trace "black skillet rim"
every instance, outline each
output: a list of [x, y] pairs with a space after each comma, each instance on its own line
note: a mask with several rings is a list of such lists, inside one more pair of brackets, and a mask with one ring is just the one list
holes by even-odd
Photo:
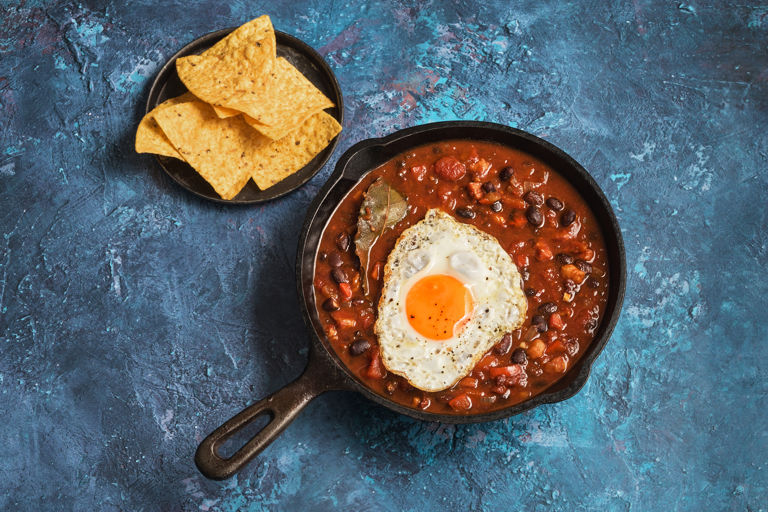
[[[248, 205], [264, 203], [283, 196], [303, 186], [319, 172], [333, 154], [340, 138], [340, 133], [329, 144], [326, 148], [307, 165], [292, 175], [301, 177], [295, 184], [289, 179], [282, 181], [263, 191], [259, 191], [257, 198], [245, 200], [232, 199], [228, 200], [223, 199], [214, 192], [204, 193], [186, 184], [166, 167], [164, 160], [172, 158], [159, 155], [154, 155], [161, 168], [173, 181], [186, 190], [201, 198], [221, 204], [232, 205]], [[197, 53], [208, 48], [238, 28], [230, 27], [205, 34], [187, 44], [168, 59], [157, 74], [151, 86], [147, 100], [145, 113], [149, 113], [159, 102], [160, 93], [168, 80], [175, 72], [175, 63], [178, 58]], [[344, 110], [342, 91], [335, 75], [326, 61], [316, 50], [303, 41], [289, 34], [275, 30], [276, 45], [291, 47], [302, 53], [317, 66], [327, 79], [333, 94], [332, 100], [336, 105], [331, 111], [338, 122], [343, 126]]]
[[[516, 415], [544, 404], [560, 402], [572, 397], [582, 389], [588, 379], [592, 366], [610, 338], [620, 315], [626, 288], [626, 254], [620, 227], [610, 203], [599, 186], [583, 166], [558, 147], [525, 131], [495, 123], [476, 121], [446, 121], [427, 124], [399, 130], [385, 137], [366, 139], [349, 148], [339, 159], [334, 170], [309, 207], [299, 239], [296, 264], [296, 283], [304, 320], [313, 337], [313, 342], [320, 345], [343, 376], [348, 388], [391, 410], [419, 420], [449, 423], [477, 423], [497, 420]], [[408, 137], [423, 133], [442, 130], [448, 128], [476, 128], [503, 132], [505, 136], [519, 137], [540, 148], [542, 152], [566, 163], [592, 192], [600, 205], [589, 204], [598, 218], [608, 245], [608, 229], [615, 240], [617, 261], [610, 260], [612, 278], [608, 303], [612, 306], [611, 312], [607, 310], [599, 327], [600, 336], [594, 339], [587, 351], [567, 373], [551, 387], [560, 389], [549, 392], [545, 391], [519, 404], [485, 413], [465, 415], [439, 414], [409, 408], [379, 395], [366, 386], [340, 359], [324, 337], [319, 335], [311, 318], [313, 302], [305, 293], [303, 274], [303, 258], [306, 251], [310, 228], [329, 193], [341, 180], [350, 161], [361, 150], [375, 146], [386, 146]], [[314, 263], [318, 248], [316, 244], [312, 252], [312, 281], [314, 273]], [[323, 231], [333, 211], [318, 230]], [[408, 147], [416, 147], [427, 142], [418, 142]], [[561, 387], [571, 373], [570, 382]], [[578, 187], [568, 176], [562, 176]], [[485, 140], [477, 137], [466, 137], [470, 139]], [[355, 182], [365, 176], [366, 170]], [[446, 137], [445, 140], [461, 137]]]

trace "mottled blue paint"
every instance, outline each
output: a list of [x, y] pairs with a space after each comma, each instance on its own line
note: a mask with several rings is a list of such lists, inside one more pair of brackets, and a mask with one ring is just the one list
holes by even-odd
[[[307, 0], [295, 2], [140, 2], [38, 0], [0, 5], [0, 409], [4, 418], [0, 427], [0, 509], [7, 510], [595, 510], [766, 510], [768, 491], [766, 267], [768, 263], [768, 52], [768, 6], [650, 0], [627, 2], [411, 2], [371, 3]], [[529, 130], [566, 149], [592, 172], [617, 210], [627, 247], [629, 282], [624, 314], [584, 390], [573, 399], [495, 423], [467, 426], [422, 423], [395, 415], [351, 393], [322, 396], [249, 468], [228, 482], [207, 482], [195, 469], [191, 458], [200, 439], [241, 407], [296, 378], [306, 362], [307, 342], [293, 286], [294, 253], [304, 212], [341, 152], [361, 139], [424, 122], [459, 118], [495, 121]], [[277, 27], [318, 47], [336, 72], [346, 97], [345, 128], [334, 160], [303, 188], [282, 200], [251, 208], [227, 208], [199, 200], [170, 182], [150, 157], [133, 153], [133, 136], [153, 75], [178, 48], [203, 33], [244, 22], [267, 11]]]

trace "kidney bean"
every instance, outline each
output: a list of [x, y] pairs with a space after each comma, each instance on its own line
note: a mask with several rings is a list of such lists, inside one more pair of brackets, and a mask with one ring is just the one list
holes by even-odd
[[501, 169], [499, 173], [499, 179], [502, 181], [507, 181], [511, 179], [514, 174], [514, 171], [512, 167], [506, 167], [502, 169]]
[[547, 319], [542, 315], [533, 315], [531, 322], [532, 326], [536, 327], [537, 331], [542, 333], [548, 331]]
[[439, 177], [449, 181], [459, 181], [466, 173], [466, 166], [455, 158], [451, 157], [442, 157], [435, 164], [435, 172]]
[[348, 234], [344, 232], [340, 232], [337, 236], [335, 240], [336, 245], [342, 252], [346, 252], [349, 248], [350, 244], [350, 238]]
[[328, 298], [323, 302], [322, 307], [324, 310], [329, 312], [336, 311], [340, 308], [339, 304], [337, 300], [333, 298]]
[[476, 215], [474, 211], [469, 208], [459, 208], [455, 211], [458, 216], [459, 216], [463, 218], [471, 219], [475, 218]]
[[341, 257], [338, 253], [334, 252], [333, 252], [328, 255], [327, 259], [329, 264], [333, 267], [340, 267], [343, 263], [343, 261]]
[[495, 185], [491, 182], [484, 182], [482, 186], [483, 191], [487, 193], [491, 193], [496, 191], [496, 189]]
[[349, 281], [348, 277], [346, 273], [342, 268], [336, 267], [331, 272], [331, 276], [335, 282], [339, 284], [344, 283], [348, 283]]
[[554, 197], [549, 197], [546, 201], [547, 206], [551, 209], [555, 211], [560, 211], [562, 210], [564, 206], [562, 202], [558, 199]]
[[512, 353], [511, 357], [511, 361], [516, 364], [520, 364], [523, 365], [527, 363], [527, 356], [525, 352], [522, 348], [516, 348]]
[[558, 310], [558, 306], [555, 303], [551, 302], [547, 302], [542, 304], [538, 307], [538, 311], [542, 313], [543, 314], [550, 314], [555, 312]]
[[507, 354], [511, 348], [512, 342], [512, 336], [509, 332], [502, 337], [502, 338], [494, 347], [493, 352], [497, 355], [501, 356]]
[[562, 265], [568, 265], [573, 263], [575, 259], [571, 256], [567, 254], [563, 253], [559, 253], [557, 256], [558, 262]]
[[530, 190], [522, 197], [528, 204], [536, 206], [541, 206], [544, 202], [543, 196], [538, 192], [534, 190]]
[[589, 275], [592, 271], [592, 266], [587, 262], [581, 259], [577, 259], [574, 263], [577, 268], [583, 272]]
[[502, 205], [501, 201], [496, 201], [490, 204], [490, 209], [494, 212], [500, 212], [502, 209]]
[[573, 223], [576, 218], [576, 214], [573, 210], [569, 209], [562, 214], [560, 221], [561, 226], [566, 227]]
[[357, 356], [362, 354], [368, 351], [371, 346], [370, 342], [366, 339], [359, 339], [351, 343], [349, 347], [349, 351], [353, 356]]
[[541, 227], [544, 223], [544, 218], [540, 209], [536, 206], [530, 206], [526, 211], [526, 218], [531, 225], [535, 227]]

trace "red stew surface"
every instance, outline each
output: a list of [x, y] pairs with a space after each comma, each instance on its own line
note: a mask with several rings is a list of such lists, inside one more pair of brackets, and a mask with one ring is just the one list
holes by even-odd
[[[421, 146], [402, 154], [368, 173], [346, 196], [332, 216], [323, 233], [316, 260], [314, 282], [318, 314], [328, 340], [342, 361], [372, 390], [403, 405], [436, 413], [478, 414], [520, 403], [545, 390], [562, 376], [587, 349], [604, 312], [608, 290], [608, 260], [600, 227], [589, 207], [569, 183], [543, 162], [521, 151], [490, 142], [455, 140]], [[494, 236], [510, 255], [520, 271], [528, 304], [527, 318], [521, 328], [505, 335], [479, 362], [472, 372], [451, 388], [438, 392], [426, 392], [411, 386], [405, 378], [387, 372], [380, 358], [374, 327], [386, 260], [402, 231], [421, 220], [429, 208], [437, 208]], [[355, 253], [354, 239], [361, 202], [369, 185], [380, 177], [407, 199], [408, 209], [405, 218], [381, 236], [370, 251], [368, 296], [363, 292], [360, 263]]]

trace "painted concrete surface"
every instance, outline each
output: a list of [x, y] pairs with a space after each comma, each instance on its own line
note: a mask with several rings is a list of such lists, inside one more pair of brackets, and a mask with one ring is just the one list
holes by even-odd
[[[0, 4], [0, 439], [0, 510], [617, 510], [766, 510], [768, 506], [767, 361], [768, 228], [768, 3], [635, 1], [629, 2], [389, 2], [153, 2], [33, 0]], [[351, 393], [322, 395], [246, 471], [226, 482], [206, 481], [191, 462], [197, 443], [226, 417], [298, 376], [305, 363], [308, 343], [293, 286], [294, 255], [303, 214], [341, 152], [359, 140], [420, 123], [451, 119], [492, 120], [528, 130], [564, 148], [591, 171], [613, 203], [624, 233], [629, 268], [627, 301], [615, 334], [598, 361], [585, 389], [573, 399], [499, 422], [470, 426], [428, 424], [400, 417]], [[227, 208], [197, 199], [170, 181], [150, 157], [133, 154], [133, 137], [154, 73], [179, 47], [207, 32], [241, 23], [269, 12], [276, 27], [317, 47], [338, 75], [346, 100], [344, 132], [332, 161], [306, 186], [286, 198], [257, 207]]]

